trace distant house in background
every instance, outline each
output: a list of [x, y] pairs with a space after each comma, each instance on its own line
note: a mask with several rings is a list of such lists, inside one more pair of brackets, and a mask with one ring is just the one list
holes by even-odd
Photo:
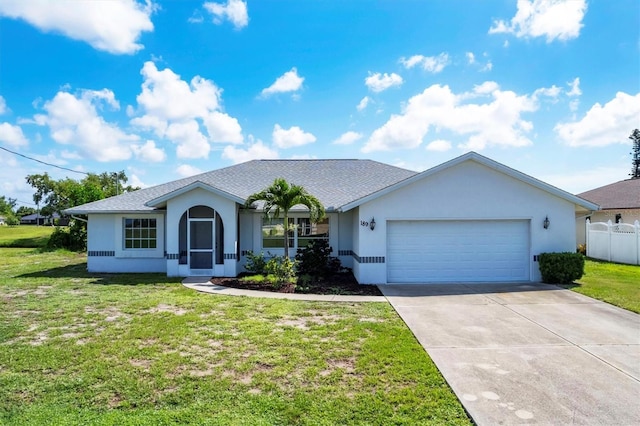
[[24, 216], [20, 219], [20, 225], [47, 225], [51, 226], [56, 225], [63, 226], [67, 226], [69, 222], [69, 219], [65, 217], [61, 217], [58, 213], [54, 213], [50, 216], [44, 216], [38, 213], [33, 214]]
[[4, 216], [0, 216], [0, 226], [6, 225], [6, 218]]
[[600, 210], [587, 215], [582, 214], [576, 217], [576, 229], [577, 245], [584, 244], [586, 241], [585, 222], [588, 217], [592, 223], [597, 222], [606, 222], [610, 220], [613, 223], [622, 223], [633, 224], [636, 220], [640, 220], [640, 179], [636, 178], [621, 181], [578, 194], [578, 196], [599, 205]]

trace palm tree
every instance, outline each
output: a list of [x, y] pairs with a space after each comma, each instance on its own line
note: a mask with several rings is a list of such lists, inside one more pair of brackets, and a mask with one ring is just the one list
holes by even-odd
[[311, 223], [316, 223], [324, 218], [325, 214], [325, 210], [322, 204], [317, 198], [310, 194], [301, 186], [295, 185], [290, 185], [284, 178], [276, 178], [273, 184], [261, 191], [253, 194], [248, 197], [245, 203], [245, 207], [251, 207], [254, 202], [260, 201], [264, 201], [263, 211], [267, 217], [279, 218], [282, 212], [285, 229], [284, 236], [284, 255], [288, 258], [289, 241], [288, 234], [288, 216], [290, 209], [297, 205], [305, 205], [309, 210]]

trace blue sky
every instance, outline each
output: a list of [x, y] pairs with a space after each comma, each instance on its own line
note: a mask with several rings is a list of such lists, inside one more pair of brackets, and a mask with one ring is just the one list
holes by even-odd
[[[631, 163], [629, 134], [640, 125], [640, 4], [635, 0], [557, 0], [312, 1], [152, 1], [8, 0], [0, 2], [0, 147], [74, 170], [96, 172], [126, 170], [132, 184], [148, 186], [256, 158], [367, 158], [421, 171], [473, 150], [575, 194], [629, 177]], [[45, 172], [57, 178], [82, 176], [34, 162], [0, 150], [0, 194], [30, 203], [32, 193], [23, 176]]]

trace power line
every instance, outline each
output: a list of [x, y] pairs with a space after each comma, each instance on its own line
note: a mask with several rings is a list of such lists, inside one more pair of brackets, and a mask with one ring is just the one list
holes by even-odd
[[89, 173], [84, 172], [71, 169], [53, 164], [36, 159], [16, 152], [10, 150], [4, 147], [0, 146], [0, 149], [27, 159], [30, 160], [49, 166], [64, 170], [71, 172], [85, 175], [89, 175]]

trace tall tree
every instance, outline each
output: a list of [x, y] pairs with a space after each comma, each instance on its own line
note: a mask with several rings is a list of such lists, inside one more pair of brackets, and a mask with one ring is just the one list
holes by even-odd
[[245, 207], [251, 207], [255, 202], [264, 201], [263, 209], [265, 216], [278, 218], [282, 213], [285, 230], [284, 235], [284, 255], [288, 258], [289, 241], [288, 230], [289, 232], [288, 219], [290, 209], [297, 205], [304, 205], [309, 209], [310, 219], [311, 223], [316, 223], [324, 218], [325, 214], [325, 210], [322, 204], [317, 198], [310, 194], [301, 186], [295, 185], [290, 185], [284, 178], [277, 178], [272, 185], [259, 192], [253, 194], [248, 197], [245, 203]]
[[[138, 189], [130, 186], [123, 186], [127, 181], [126, 174], [122, 171], [115, 173], [90, 174], [80, 181], [68, 178], [57, 180], [52, 179], [47, 173], [30, 175], [26, 177], [27, 182], [36, 190], [33, 196], [34, 202], [42, 207], [40, 212], [45, 216], [50, 216], [56, 212], [61, 214], [65, 209]], [[56, 230], [49, 241], [50, 246], [59, 248], [63, 247], [72, 250], [86, 250], [86, 222], [75, 220], [70, 222], [68, 235], [64, 235], [66, 231]]]
[[49, 216], [55, 212], [59, 213], [64, 209], [139, 189], [131, 186], [124, 186], [128, 179], [124, 171], [113, 173], [90, 174], [80, 181], [68, 178], [57, 180], [52, 179], [47, 173], [30, 175], [26, 177], [27, 182], [35, 189], [33, 199], [35, 203], [42, 206], [42, 215]]
[[633, 150], [631, 154], [632, 156], [632, 170], [630, 174], [631, 179], [636, 179], [640, 178], [640, 129], [635, 129], [629, 137], [633, 142]]
[[14, 209], [16, 205], [17, 199], [7, 198], [4, 196], [0, 196], [0, 215], [4, 216], [7, 224], [12, 225], [19, 223], [17, 216], [15, 214]]

